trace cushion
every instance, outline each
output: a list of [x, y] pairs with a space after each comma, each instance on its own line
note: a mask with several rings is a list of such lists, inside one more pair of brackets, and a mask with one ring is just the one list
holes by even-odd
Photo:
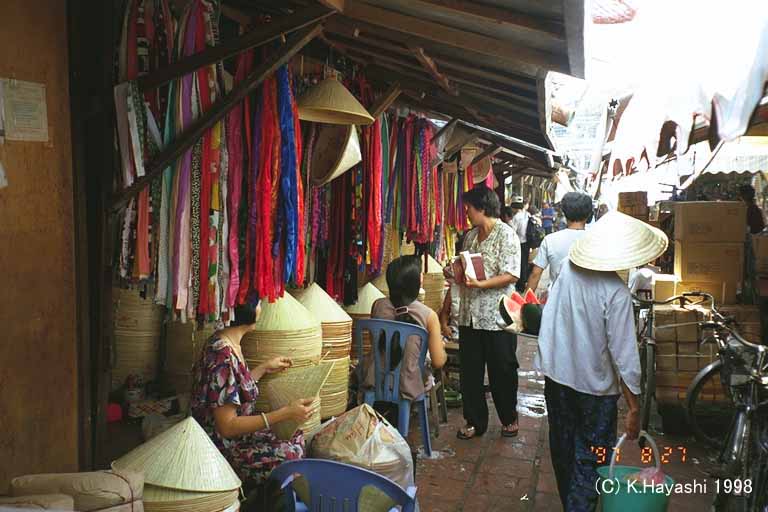
[[64, 494], [72, 497], [74, 501], [74, 509], [83, 512], [111, 507], [142, 500], [144, 482], [142, 473], [125, 470], [114, 471], [29, 475], [15, 478], [11, 481], [10, 492], [12, 496], [18, 496], [48, 494]]
[[51, 510], [64, 511], [74, 511], [74, 501], [72, 497], [64, 494], [42, 494], [40, 495], [34, 495], [10, 497], [0, 497], [0, 510], [7, 509]]

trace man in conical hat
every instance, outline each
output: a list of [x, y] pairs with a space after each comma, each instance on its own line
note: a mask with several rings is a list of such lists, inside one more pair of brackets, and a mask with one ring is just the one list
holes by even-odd
[[565, 511], [592, 511], [597, 505], [597, 450], [611, 454], [616, 441], [618, 399], [623, 394], [629, 407], [624, 427], [630, 440], [638, 437], [640, 426], [639, 411], [640, 378], [641, 370], [637, 346], [631, 293], [616, 271], [640, 266], [659, 257], [667, 248], [668, 240], [663, 232], [629, 216], [616, 212], [606, 214], [570, 248], [569, 257], [550, 292], [548, 303], [543, 312], [538, 342], [537, 367], [545, 376], [545, 395], [548, 412], [550, 449], [560, 497]]

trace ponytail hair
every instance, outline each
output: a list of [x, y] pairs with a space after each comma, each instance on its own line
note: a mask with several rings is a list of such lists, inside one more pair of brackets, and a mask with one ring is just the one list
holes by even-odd
[[395, 309], [395, 320], [415, 324], [419, 323], [407, 312], [407, 306], [417, 299], [421, 286], [421, 262], [420, 257], [412, 255], [398, 257], [389, 264], [386, 273], [386, 279], [389, 290], [389, 297]]

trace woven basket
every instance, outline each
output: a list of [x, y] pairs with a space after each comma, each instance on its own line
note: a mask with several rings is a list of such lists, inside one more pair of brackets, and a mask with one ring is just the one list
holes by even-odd
[[199, 329], [194, 322], [183, 323], [178, 321], [173, 321], [166, 324], [166, 351], [165, 364], [163, 372], [167, 382], [172, 385], [177, 393], [190, 393], [192, 386], [192, 368], [199, 358], [203, 345], [215, 331], [215, 325], [209, 324]]
[[165, 311], [163, 307], [155, 304], [152, 300], [145, 300], [141, 298], [138, 291], [126, 289], [113, 288], [113, 301], [115, 309], [114, 324], [115, 364], [112, 370], [112, 390], [120, 388], [124, 383], [127, 376], [133, 374], [141, 375], [145, 381], [153, 381], [157, 377], [160, 356], [159, 351], [163, 320]]

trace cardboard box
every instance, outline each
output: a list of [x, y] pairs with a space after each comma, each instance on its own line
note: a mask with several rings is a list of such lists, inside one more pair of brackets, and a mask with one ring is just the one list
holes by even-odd
[[737, 283], [742, 281], [743, 275], [744, 247], [742, 243], [709, 243], [685, 242], [675, 241], [675, 256], [674, 263], [675, 273], [684, 281], [713, 282], [730, 282]]
[[674, 238], [681, 241], [718, 243], [731, 242], [744, 242], [746, 234], [746, 204], [739, 202], [680, 202], [674, 204], [675, 220], [675, 227]]
[[620, 192], [618, 195], [618, 206], [620, 210], [623, 207], [632, 207], [641, 206], [648, 210], [648, 201], [647, 192], [643, 191], [638, 191], [634, 192]]
[[653, 337], [658, 342], [677, 342], [676, 328], [672, 327], [667, 327], [675, 324], [675, 306], [671, 305], [667, 305], [663, 306], [658, 306], [654, 307], [654, 328]]
[[737, 300], [737, 284], [726, 282], [703, 282], [679, 281], [675, 283], [675, 294], [678, 295], [685, 293], [696, 292], [701, 292], [708, 293], [713, 296], [716, 306], [735, 304]]
[[763, 337], [759, 306], [743, 305], [736, 305], [723, 307], [718, 309], [723, 315], [735, 318], [738, 324], [737, 329], [740, 335], [752, 343], [760, 344], [764, 342]]
[[761, 275], [768, 275], [768, 236], [752, 236], [752, 245], [755, 258], [756, 268], [757, 273]]
[[699, 306], [687, 306], [683, 308], [677, 305], [665, 305], [654, 307], [654, 337], [658, 344], [660, 354], [663, 349], [667, 355], [678, 353], [667, 348], [668, 343], [678, 343], [678, 347], [681, 342], [696, 343], [699, 338], [699, 332], [697, 323], [709, 318], [710, 314], [709, 309]]
[[656, 274], [653, 278], [653, 298], [657, 301], [663, 301], [675, 296], [675, 286], [678, 280], [677, 276], [669, 274]]

